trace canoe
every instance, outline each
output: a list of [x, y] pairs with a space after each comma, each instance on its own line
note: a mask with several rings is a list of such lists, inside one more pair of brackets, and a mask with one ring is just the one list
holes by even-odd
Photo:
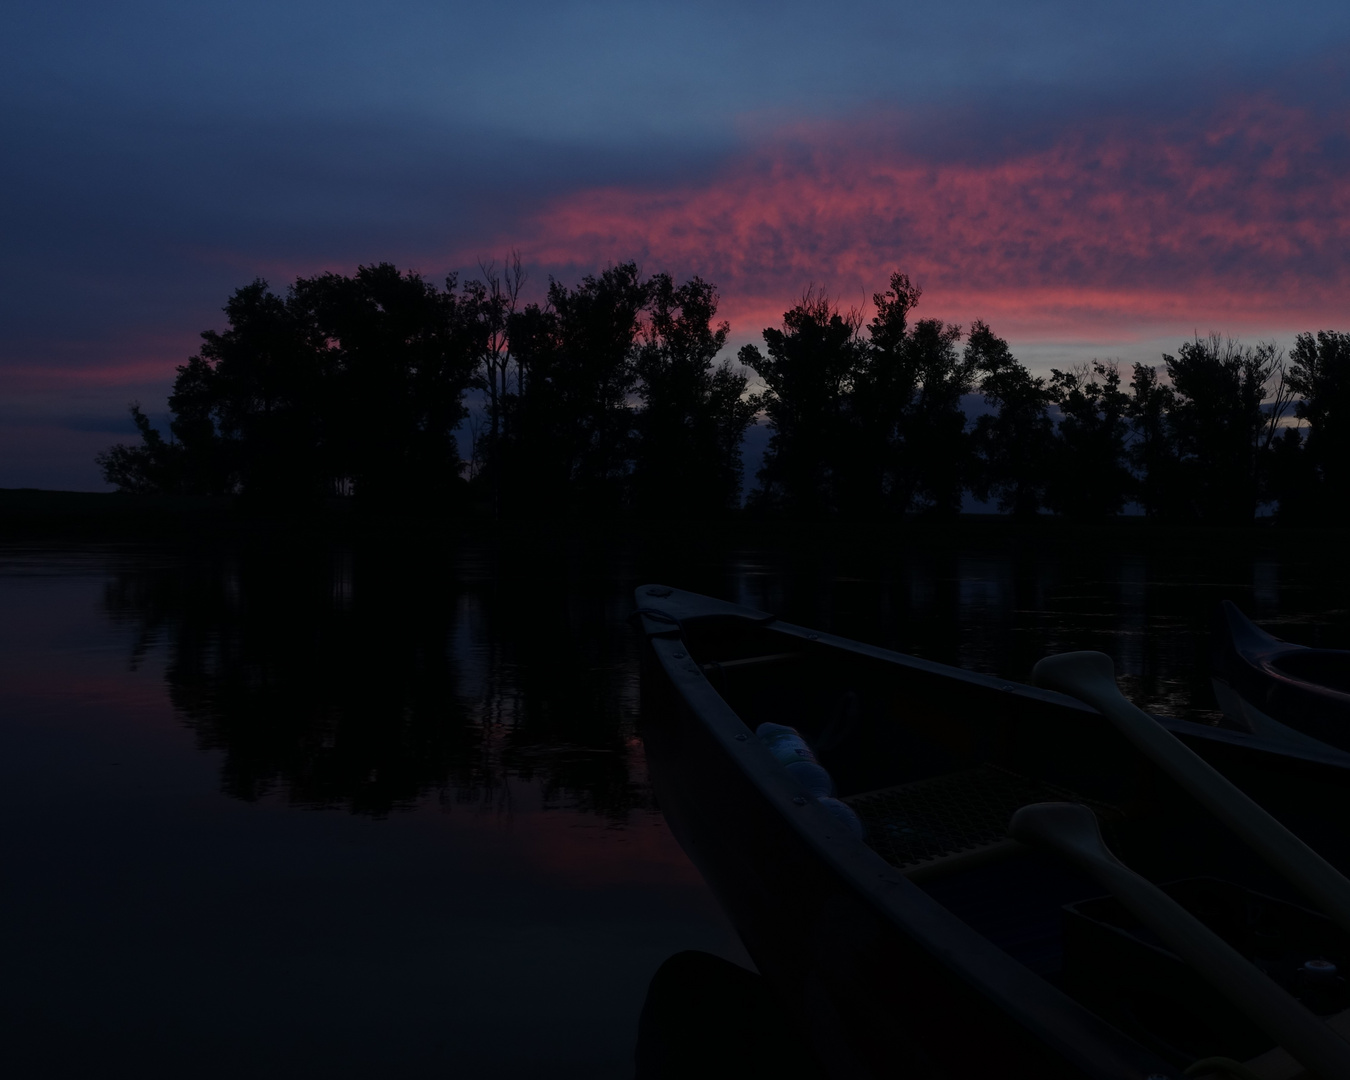
[[1273, 738], [1310, 745], [1312, 741], [1350, 751], [1350, 651], [1310, 648], [1280, 640], [1254, 625], [1235, 605], [1225, 600], [1216, 613], [1211, 639], [1211, 674], [1216, 697], [1225, 716], [1241, 729]]
[[[1285, 1043], [1271, 1036], [1155, 935], [1129, 905], [1127, 891], [1107, 891], [1082, 864], [1008, 834], [1012, 815], [1089, 807], [1108, 845], [1140, 881], [1217, 932], [1263, 985], [1273, 981], [1338, 1053], [1349, 1048], [1334, 1032], [1350, 1028], [1350, 995], [1338, 971], [1350, 967], [1348, 920], [1330, 920], [1095, 709], [1060, 693], [950, 667], [787, 623], [765, 612], [659, 585], [638, 588], [636, 621], [644, 638], [640, 727], [656, 797], [673, 833], [707, 880], [782, 1006], [782, 1039], [799, 1041], [840, 1077], [1010, 1077], [1179, 1078], [1195, 1063], [1217, 1058], [1247, 1063], [1257, 1076], [1302, 1076]], [[1333, 866], [1350, 867], [1350, 754], [1158, 717], [1157, 726], [1247, 793]], [[767, 722], [800, 731], [864, 832], [800, 781], [756, 732]]]

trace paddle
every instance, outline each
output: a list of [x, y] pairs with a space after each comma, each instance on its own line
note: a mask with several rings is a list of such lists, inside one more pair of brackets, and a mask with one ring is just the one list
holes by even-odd
[[1024, 806], [1013, 815], [1008, 833], [1016, 841], [1052, 850], [1092, 876], [1148, 928], [1223, 995], [1280, 1044], [1309, 1071], [1327, 1080], [1350, 1078], [1350, 1045], [1164, 892], [1120, 862], [1104, 844], [1094, 812], [1078, 803], [1049, 802]]
[[1042, 658], [1032, 671], [1032, 685], [1065, 693], [1096, 708], [1149, 759], [1199, 801], [1349, 933], [1350, 931], [1350, 881], [1249, 797], [1120, 693], [1115, 681], [1113, 662], [1108, 655], [1084, 650]]

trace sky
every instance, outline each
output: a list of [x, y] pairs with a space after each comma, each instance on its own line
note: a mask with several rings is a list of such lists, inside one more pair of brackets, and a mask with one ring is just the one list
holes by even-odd
[[1006, 3], [641, 3], [261, 2], [51, 3], [5, 6], [0, 69], [0, 486], [103, 490], [94, 453], [133, 434], [126, 408], [133, 399], [161, 418], [176, 367], [196, 352], [201, 330], [223, 328], [222, 308], [231, 291], [261, 276], [280, 290], [297, 277], [387, 260], [436, 280], [519, 250], [535, 293], [631, 257], [647, 272], [699, 275], [718, 284], [734, 347], [753, 340], [810, 286], [859, 307], [899, 269], [924, 288], [918, 316], [987, 321], [1035, 372], [1101, 357], [1154, 364], [1196, 332], [1291, 343], [1297, 331], [1350, 328], [1350, 8], [1345, 3]]

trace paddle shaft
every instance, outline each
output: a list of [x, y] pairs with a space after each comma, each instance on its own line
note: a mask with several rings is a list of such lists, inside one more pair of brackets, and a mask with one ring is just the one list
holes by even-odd
[[1098, 653], [1069, 653], [1043, 659], [1033, 672], [1033, 683], [1074, 696], [1099, 710], [1135, 747], [1225, 824], [1350, 934], [1350, 881], [1265, 810], [1141, 710], [1125, 699], [1116, 686], [1110, 658]]
[[1177, 954], [1310, 1071], [1325, 1080], [1343, 1080], [1350, 1075], [1350, 1046], [1324, 1023], [1158, 887], [1125, 866], [1104, 845], [1091, 810], [1077, 804], [1049, 803], [1026, 806], [1015, 814], [1009, 830], [1014, 838], [1049, 848], [1086, 871]]

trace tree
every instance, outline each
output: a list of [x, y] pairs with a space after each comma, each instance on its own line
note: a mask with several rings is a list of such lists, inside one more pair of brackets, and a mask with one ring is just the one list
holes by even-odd
[[1272, 443], [1268, 467], [1268, 493], [1277, 504], [1277, 519], [1281, 525], [1315, 523], [1335, 520], [1343, 511], [1342, 507], [1327, 502], [1323, 497], [1323, 487], [1319, 473], [1304, 443], [1304, 429], [1290, 427], [1283, 429]]
[[1046, 495], [1047, 506], [1056, 512], [1079, 519], [1098, 519], [1119, 514], [1133, 493], [1134, 483], [1127, 462], [1129, 396], [1120, 389], [1121, 378], [1117, 365], [1096, 361], [1064, 371], [1053, 369], [1049, 393], [1062, 414], [1054, 441]]
[[913, 478], [914, 504], [930, 515], [951, 516], [960, 512], [962, 493], [972, 473], [973, 445], [961, 399], [973, 389], [975, 355], [958, 354], [957, 345], [962, 335], [961, 327], [933, 319], [916, 322], [907, 344], [919, 389], [903, 423], [903, 453]]
[[[142, 448], [116, 447], [100, 458], [107, 480], [122, 489], [193, 494], [244, 493], [261, 502], [312, 495], [315, 481], [317, 362], [287, 300], [272, 293], [263, 279], [235, 291], [224, 309], [229, 325], [224, 332], [205, 331], [201, 351], [179, 367], [170, 399], [172, 444], [165, 441], [133, 406], [133, 417], [142, 436]], [[168, 445], [176, 445], [172, 470], [164, 469]]]
[[1181, 469], [1169, 417], [1176, 399], [1172, 387], [1159, 381], [1158, 370], [1150, 366], [1136, 363], [1132, 368], [1131, 393], [1125, 409], [1130, 428], [1127, 456], [1135, 477], [1135, 490], [1146, 515], [1150, 517], [1171, 518], [1183, 516], [1185, 494], [1181, 487]]
[[739, 506], [742, 478], [741, 443], [760, 406], [758, 396], [746, 396], [747, 379], [726, 360], [714, 367], [714, 360], [724, 346], [730, 329], [726, 321], [714, 324], [719, 299], [715, 287], [696, 277], [677, 287], [669, 273], [651, 278], [648, 321], [635, 362], [641, 407], [634, 417], [636, 436], [631, 487], [634, 505], [645, 512], [717, 517]]
[[[1168, 420], [1176, 441], [1181, 481], [1189, 497], [1191, 514], [1212, 523], [1245, 523], [1253, 520], [1261, 492], [1261, 472], [1289, 396], [1284, 384], [1282, 353], [1272, 344], [1263, 343], [1251, 348], [1215, 335], [1183, 344], [1176, 356], [1164, 355], [1164, 362], [1175, 394]], [[1269, 410], [1263, 408], [1270, 382], [1275, 381], [1275, 401]]]
[[153, 426], [137, 401], [128, 406], [133, 420], [142, 440], [141, 446], [118, 444], [98, 454], [95, 459], [103, 474], [105, 482], [115, 485], [119, 491], [132, 494], [154, 494], [177, 493], [181, 489], [182, 445], [165, 440]]
[[987, 325], [978, 321], [972, 326], [966, 348], [966, 365], [980, 376], [979, 391], [996, 412], [979, 417], [974, 427], [975, 471], [971, 488], [980, 499], [996, 498], [1000, 510], [1022, 518], [1035, 517], [1044, 501], [1048, 467], [1054, 433], [1048, 410], [1053, 396], [1042, 378], [1034, 377], [1012, 354], [1006, 342], [994, 335]]
[[908, 316], [918, 303], [922, 292], [904, 273], [896, 272], [891, 277], [888, 291], [873, 295], [875, 314], [869, 325], [865, 361], [855, 376], [851, 400], [852, 433], [849, 452], [852, 459], [851, 482], [845, 484], [842, 499], [846, 507], [858, 516], [897, 516], [909, 511], [914, 498], [916, 467], [905, 441], [905, 423], [913, 406], [917, 388], [916, 351], [910, 347]]
[[315, 384], [315, 399], [323, 402], [323, 417], [315, 434], [324, 454], [328, 482], [349, 480], [358, 499], [377, 503], [441, 502], [461, 485], [461, 465], [455, 433], [465, 417], [464, 394], [482, 354], [481, 325], [476, 321], [472, 290], [462, 299], [456, 292], [457, 278], [449, 277], [444, 292], [412, 272], [401, 273], [392, 264], [360, 267], [354, 278], [333, 274], [298, 280], [292, 290], [292, 307], [303, 317], [321, 361], [323, 379]]
[[465, 415], [463, 395], [481, 350], [470, 304], [455, 296], [455, 279], [449, 279], [446, 292], [388, 264], [360, 268], [354, 278], [331, 274], [296, 281], [285, 297], [275, 295], [261, 278], [235, 292], [225, 307], [227, 329], [203, 332], [201, 352], [179, 368], [170, 399], [172, 442], [167, 442], [133, 409], [144, 446], [113, 449], [101, 457], [107, 479], [125, 490], [171, 490], [184, 493], [233, 494], [267, 506], [303, 504], [335, 491], [352, 490], [362, 502], [417, 501], [435, 504], [461, 483], [455, 431]]
[[841, 479], [850, 467], [851, 395], [867, 354], [858, 333], [862, 320], [854, 311], [843, 315], [825, 295], [808, 291], [797, 305], [785, 313], [782, 327], [763, 330], [767, 356], [752, 344], [741, 348], [740, 362], [755, 371], [767, 384], [762, 400], [772, 434], [758, 478], [760, 485], [750, 499], [760, 509], [807, 518], [830, 516], [839, 510]]
[[597, 512], [616, 509], [622, 502], [632, 448], [632, 412], [628, 400], [636, 386], [636, 357], [641, 314], [647, 302], [649, 289], [632, 261], [587, 277], [573, 290], [551, 278], [546, 305], [528, 304], [510, 319], [508, 333], [517, 368], [517, 390], [507, 395], [504, 412], [511, 430], [509, 446], [502, 446], [504, 478], [514, 493], [516, 509]]
[[1307, 457], [1303, 467], [1310, 475], [1305, 482], [1308, 514], [1325, 520], [1345, 521], [1350, 519], [1350, 333], [1320, 330], [1315, 336], [1310, 333], [1299, 334], [1291, 354], [1288, 375], [1289, 391], [1300, 398], [1295, 407], [1297, 418], [1308, 425], [1306, 444], [1295, 443], [1297, 436], [1285, 432], [1283, 452], [1295, 471], [1304, 471], [1294, 464], [1295, 446]]
[[975, 359], [959, 353], [960, 327], [923, 319], [911, 326], [908, 318], [922, 294], [906, 275], [898, 272], [891, 276], [889, 291], [873, 296], [876, 313], [864, 338], [860, 333], [863, 318], [856, 310], [844, 314], [824, 296], [808, 292], [784, 317], [783, 327], [764, 330], [767, 357], [752, 345], [741, 350], [741, 360], [765, 380], [764, 408], [773, 433], [752, 501], [759, 507], [806, 517], [840, 515], [858, 518], [902, 514], [914, 509], [941, 515], [957, 513], [970, 472], [972, 446], [961, 398], [972, 390]]
[[519, 254], [513, 251], [500, 273], [494, 263], [480, 263], [481, 279], [465, 284], [463, 302], [478, 325], [477, 337], [482, 350], [474, 385], [487, 393], [488, 428], [482, 437], [475, 438], [473, 448], [476, 479], [487, 478], [494, 518], [501, 514], [502, 444], [508, 436], [505, 426], [509, 419], [507, 403], [515, 366], [510, 346], [510, 326], [517, 313], [526, 277]]

